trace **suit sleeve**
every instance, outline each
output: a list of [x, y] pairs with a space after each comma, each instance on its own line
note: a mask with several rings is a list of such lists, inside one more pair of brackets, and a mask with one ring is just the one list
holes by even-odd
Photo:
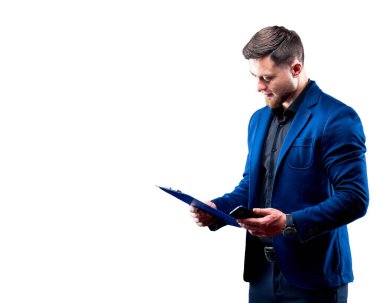
[[[256, 130], [257, 126], [257, 114], [254, 114], [251, 118], [249, 123], [248, 132], [248, 154], [242, 179], [232, 192], [225, 194], [221, 197], [212, 200], [212, 202], [216, 204], [218, 210], [228, 214], [232, 210], [236, 207], [240, 205], [248, 205], [249, 192], [250, 186], [250, 167], [251, 151], [250, 146]], [[216, 230], [223, 226], [219, 223], [209, 229]]]
[[332, 115], [327, 119], [324, 127], [320, 145], [321, 156], [324, 169], [327, 173], [329, 179], [331, 190], [331, 194], [329, 198], [314, 206], [294, 212], [293, 216], [296, 223], [300, 239], [304, 242], [314, 238], [320, 235], [347, 224], [365, 215], [368, 207], [369, 199], [367, 175], [365, 155], [366, 150], [365, 143], [365, 137], [360, 119], [356, 113], [352, 108], [345, 106]]

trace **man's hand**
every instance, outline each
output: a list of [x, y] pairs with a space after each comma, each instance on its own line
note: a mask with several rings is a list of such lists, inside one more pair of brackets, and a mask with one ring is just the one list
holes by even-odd
[[[212, 215], [200, 209], [193, 206], [190, 206], [190, 212], [193, 219], [197, 225], [202, 227], [209, 226], [215, 223], [216, 221], [215, 217]], [[217, 208], [216, 206], [213, 202], [209, 201], [205, 202], [204, 203], [216, 209]]]
[[260, 237], [268, 237], [277, 236], [281, 234], [284, 228], [286, 221], [286, 215], [282, 212], [276, 209], [272, 208], [263, 208], [265, 209], [258, 208], [254, 208], [253, 212], [262, 217], [258, 218], [254, 218], [240, 219], [237, 221], [241, 226], [243, 228], [247, 229], [249, 233], [255, 236]]

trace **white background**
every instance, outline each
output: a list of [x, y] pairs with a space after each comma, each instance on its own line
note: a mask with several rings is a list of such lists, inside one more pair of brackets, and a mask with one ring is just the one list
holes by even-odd
[[367, 137], [367, 157], [371, 202], [367, 216], [349, 225], [356, 282], [350, 285], [350, 302], [372, 302], [377, 295], [378, 282], [374, 277], [379, 271], [378, 227], [379, 197], [378, 175], [379, 153], [378, 115], [379, 89], [377, 73], [379, 69], [378, 16], [374, 1], [321, 1], [311, 4], [306, 1], [227, 1], [221, 0], [163, 1], [0, 1], [0, 302], [247, 302], [248, 285], [242, 280], [244, 249], [244, 231], [229, 226], [215, 233], [197, 227], [190, 218], [187, 206], [156, 188], [155, 184], [176, 187], [205, 201], [231, 191], [240, 180], [245, 163], [247, 126], [252, 113], [265, 104], [257, 92], [241, 50], [255, 32], [266, 25], [283, 25], [298, 32], [305, 43], [307, 73], [325, 91], [353, 107], [361, 116]]

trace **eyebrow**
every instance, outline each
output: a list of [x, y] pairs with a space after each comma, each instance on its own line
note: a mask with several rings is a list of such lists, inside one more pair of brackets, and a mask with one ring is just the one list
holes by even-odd
[[250, 72], [254, 77], [258, 77], [260, 78], [267, 77], [272, 78], [275, 77], [271, 74], [266, 74], [259, 76], [258, 76], [251, 71]]

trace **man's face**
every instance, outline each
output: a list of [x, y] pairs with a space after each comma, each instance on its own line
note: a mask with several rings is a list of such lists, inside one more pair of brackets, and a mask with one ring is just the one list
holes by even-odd
[[281, 106], [286, 102], [292, 101], [297, 88], [297, 82], [292, 71], [292, 66], [284, 65], [279, 66], [275, 64], [269, 56], [258, 59], [249, 59], [250, 71], [257, 81], [257, 90], [264, 95], [266, 104], [271, 108], [277, 108]]

